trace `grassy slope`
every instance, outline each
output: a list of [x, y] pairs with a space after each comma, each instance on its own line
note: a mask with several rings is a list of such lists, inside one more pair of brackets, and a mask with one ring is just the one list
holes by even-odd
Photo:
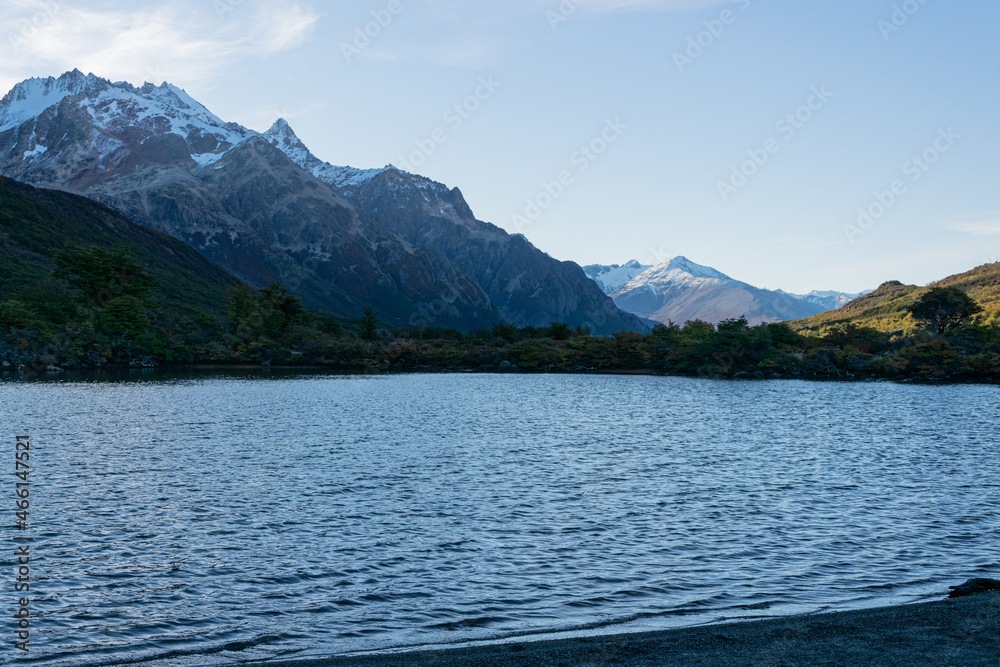
[[983, 307], [982, 322], [1000, 326], [1000, 262], [984, 265], [965, 273], [946, 278], [927, 287], [908, 286], [897, 283], [887, 283], [871, 294], [860, 297], [841, 308], [806, 319], [789, 322], [790, 327], [800, 332], [821, 334], [849, 323], [885, 331], [901, 329], [908, 333], [916, 329], [917, 324], [904, 309], [932, 287], [957, 287], [965, 291]]
[[205, 259], [190, 247], [177, 240], [139, 225], [103, 206], [86, 198], [57, 191], [38, 189], [0, 176], [0, 302], [15, 298], [26, 288], [47, 278], [55, 267], [52, 258], [69, 243], [100, 246], [110, 250], [119, 241], [129, 248], [135, 260], [147, 268], [161, 283], [153, 298], [167, 310], [182, 315], [193, 315], [201, 312], [224, 315], [226, 290], [238, 281], [224, 270]]

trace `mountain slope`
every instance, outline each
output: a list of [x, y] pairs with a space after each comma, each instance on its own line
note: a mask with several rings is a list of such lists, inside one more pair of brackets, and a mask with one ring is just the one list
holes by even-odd
[[613, 292], [611, 296], [620, 308], [658, 322], [683, 324], [688, 321], [699, 320], [715, 323], [744, 316], [750, 324], [769, 323], [806, 317], [823, 311], [822, 306], [806, 302], [782, 293], [760, 289], [734, 279], [712, 268], [696, 264], [684, 257], [677, 257], [646, 270]]
[[180, 314], [192, 316], [202, 312], [218, 315], [226, 314], [226, 291], [239, 281], [176, 239], [136, 224], [110, 209], [86, 198], [58, 191], [38, 189], [0, 176], [0, 302], [22, 298], [40, 285], [44, 285], [55, 268], [54, 256], [69, 244], [99, 246], [109, 250], [119, 243], [126, 245], [135, 260], [144, 265], [160, 284], [156, 294], [157, 300], [170, 310]]
[[375, 305], [386, 323], [406, 327], [422, 305], [433, 303], [439, 324], [465, 328], [489, 325], [502, 319], [484, 291], [434, 247], [416, 247], [385, 229], [321, 181], [301, 169], [256, 132], [218, 119], [184, 92], [168, 84], [138, 88], [74, 71], [55, 79], [33, 79], [18, 85], [0, 101], [0, 173], [22, 181], [83, 194], [106, 204], [138, 222], [180, 239], [255, 287], [281, 280], [311, 308], [355, 317], [369, 304]]
[[789, 323], [794, 329], [806, 333], [822, 333], [851, 324], [887, 331], [901, 330], [908, 333], [915, 331], [918, 323], [906, 312], [906, 308], [932, 287], [956, 287], [966, 292], [985, 309], [981, 317], [985, 323], [1000, 324], [1000, 263], [983, 265], [967, 272], [948, 277], [925, 287], [903, 284], [897, 281], [886, 282], [872, 293], [861, 296], [839, 309]]
[[[482, 288], [505, 321], [521, 326], [548, 326], [553, 320], [587, 328], [596, 334], [608, 334], [622, 330], [646, 331], [649, 327], [637, 317], [621, 311], [586, 275], [576, 263], [558, 261], [537, 249], [521, 235], [511, 235], [494, 225], [477, 220], [458, 187], [452, 189], [424, 177], [401, 171], [390, 165], [383, 169], [363, 170], [334, 166], [315, 158], [284, 120], [279, 120], [264, 136], [310, 174], [331, 185], [342, 195], [388, 230], [416, 246], [436, 248]], [[435, 303], [420, 311], [419, 321], [436, 324]]]

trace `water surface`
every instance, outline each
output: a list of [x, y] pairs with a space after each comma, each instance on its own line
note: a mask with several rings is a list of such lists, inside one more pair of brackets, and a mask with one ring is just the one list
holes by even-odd
[[[0, 382], [0, 423], [6, 442], [23, 430], [32, 434], [34, 562], [32, 661], [45, 664], [102, 664], [145, 661], [166, 665], [232, 664], [252, 659], [319, 657], [361, 651], [513, 638], [645, 630], [749, 618], [939, 599], [951, 583], [1000, 573], [1000, 466], [997, 455], [998, 387], [786, 382], [725, 382], [661, 377], [450, 375], [264, 377], [248, 372], [242, 376], [107, 382]], [[13, 662], [10, 636], [0, 661]], [[5, 556], [3, 570], [13, 579], [14, 561]]]

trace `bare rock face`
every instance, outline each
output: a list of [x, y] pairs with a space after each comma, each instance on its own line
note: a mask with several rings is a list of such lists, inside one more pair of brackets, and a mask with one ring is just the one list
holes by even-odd
[[559, 262], [537, 249], [521, 235], [511, 235], [495, 225], [477, 220], [460, 190], [389, 166], [383, 169], [361, 170], [329, 165], [313, 156], [284, 121], [278, 121], [264, 136], [304, 169], [333, 186], [341, 194], [388, 230], [416, 246], [435, 248], [475, 281], [486, 293], [505, 321], [521, 326], [546, 326], [555, 321], [590, 329], [595, 334], [608, 334], [622, 330], [645, 331], [649, 328], [640, 318], [620, 310], [574, 262]]
[[18, 85], [0, 103], [0, 173], [34, 185], [64, 189], [98, 200], [142, 224], [176, 237], [255, 287], [281, 280], [311, 308], [351, 317], [359, 316], [366, 305], [374, 305], [385, 323], [413, 327], [422, 311], [433, 312], [437, 325], [465, 328], [489, 326], [502, 318], [483, 289], [436, 248], [412, 245], [384, 228], [327, 185], [302, 169], [258, 133], [218, 119], [184, 92], [168, 85], [137, 88], [73, 71], [57, 79], [31, 80]]

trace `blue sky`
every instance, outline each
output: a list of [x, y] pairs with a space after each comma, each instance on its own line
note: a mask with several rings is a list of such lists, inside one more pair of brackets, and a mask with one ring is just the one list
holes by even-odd
[[116, 80], [171, 82], [186, 89], [222, 118], [262, 130], [283, 115], [315, 154], [336, 164], [371, 167], [393, 163], [461, 188], [477, 216], [525, 236], [559, 260], [612, 263], [634, 258], [651, 263], [681, 254], [758, 286], [803, 292], [815, 289], [862, 290], [892, 279], [921, 284], [1000, 258], [1000, 121], [1000, 43], [996, 39], [1000, 4], [983, 0], [736, 0], [510, 0], [494, 3], [441, 0], [350, 0], [323, 3], [245, 0], [130, 2], [8, 0], [0, 6], [0, 87], [7, 89], [23, 78], [58, 74], [74, 67]]

